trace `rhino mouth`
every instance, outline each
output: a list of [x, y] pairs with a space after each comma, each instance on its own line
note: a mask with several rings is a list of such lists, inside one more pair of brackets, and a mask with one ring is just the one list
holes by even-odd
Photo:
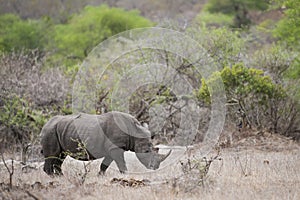
[[153, 155], [150, 163], [149, 162], [149, 166], [148, 170], [149, 169], [155, 170], [159, 168], [161, 162], [162, 162], [170, 155], [172, 151], [171, 150], [166, 154], [155, 154]]
[[171, 155], [172, 150], [168, 150], [170, 151], [166, 154], [159, 154], [160, 158], [160, 162], [163, 162], [168, 156], [169, 158], [170, 153]]
[[161, 162], [162, 162], [171, 154], [172, 150], [171, 150], [166, 154], [160, 154], [152, 152], [150, 153], [138, 153], [137, 156], [138, 158], [144, 166], [148, 169], [155, 170], [159, 168]]
[[156, 170], [160, 167], [159, 166], [149, 165], [151, 166], [148, 167], [146, 168], [152, 170]]

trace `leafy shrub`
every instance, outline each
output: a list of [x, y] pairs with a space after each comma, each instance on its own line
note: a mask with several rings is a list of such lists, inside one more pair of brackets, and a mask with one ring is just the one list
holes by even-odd
[[277, 110], [281, 110], [278, 118], [281, 118], [282, 123], [287, 122], [284, 126], [283, 133], [289, 135], [296, 138], [300, 138], [299, 131], [297, 126], [299, 118], [299, 103], [300, 95], [299, 80], [298, 78], [300, 74], [300, 65], [298, 57], [299, 57], [299, 52], [293, 50], [287, 49], [281, 46], [277, 45], [272, 45], [271, 47], [262, 49], [255, 52], [253, 59], [252, 64], [266, 71], [267, 74], [272, 77], [272, 80], [277, 83], [283, 85], [287, 93], [287, 97], [276, 108]]
[[263, 70], [269, 73], [273, 80], [277, 82], [281, 82], [285, 78], [290, 76], [289, 74], [291, 70], [291, 68], [294, 68], [297, 64], [296, 59], [298, 55], [295, 51], [292, 51], [282, 47], [282, 46], [277, 45], [273, 45], [270, 47], [264, 48], [259, 50], [254, 53], [254, 56], [252, 61], [253, 65], [254, 65]]
[[239, 6], [244, 7], [250, 10], [250, 9], [265, 10], [268, 8], [268, 3], [267, 1], [253, 0], [225, 0], [221, 1], [215, 0], [209, 0], [208, 6], [207, 4], [206, 6], [207, 8], [206, 9], [211, 12], [221, 12], [227, 14], [234, 14], [237, 12], [236, 8], [237, 10], [236, 6]]
[[25, 99], [21, 98], [16, 95], [8, 92], [6, 96], [5, 93], [1, 93], [0, 97], [1, 101], [0, 112], [1, 110], [0, 118], [1, 138], [4, 138], [3, 145], [7, 147], [9, 145], [13, 143], [24, 143], [29, 141], [34, 142], [37, 140], [38, 133], [39, 133], [48, 116], [41, 111], [32, 109], [32, 105], [27, 101]]
[[193, 28], [193, 27], [188, 30], [188, 34], [198, 42], [214, 59], [220, 66], [230, 66], [238, 62], [241, 62], [241, 56], [244, 51], [245, 53], [245, 39], [243, 39], [238, 31], [233, 31], [229, 28], [225, 27], [219, 28], [208, 28], [202, 27], [201, 29]]
[[300, 15], [299, 11], [300, 7], [300, 2], [297, 0], [288, 0], [280, 1], [282, 0], [277, 0], [278, 3], [279, 1], [279, 5], [285, 8], [286, 8], [284, 12], [284, 16], [277, 24], [275, 29], [274, 30], [274, 36], [280, 39], [280, 42], [286, 43], [290, 46], [299, 50], [300, 32]]
[[[269, 76], [265, 76], [262, 70], [246, 67], [242, 64], [237, 64], [231, 67], [233, 68], [226, 67], [219, 73], [224, 83], [228, 102], [229, 102], [236, 106], [229, 106], [228, 109], [229, 117], [235, 121], [237, 121], [236, 117], [237, 109], [244, 114], [245, 122], [247, 125], [253, 128], [264, 129], [269, 129], [275, 132], [285, 133], [287, 129], [286, 125], [294, 122], [284, 119], [284, 116], [291, 114], [291, 113], [287, 111], [287, 105], [283, 102], [287, 101], [287, 93], [280, 84], [275, 84]], [[210, 103], [210, 98], [208, 88], [206, 82], [214, 82], [214, 75], [208, 80], [202, 80], [202, 86], [198, 93], [198, 99], [207, 102], [205, 103]]]
[[220, 1], [216, 0], [209, 0], [207, 4], [205, 9], [210, 12], [213, 13], [220, 12], [225, 14], [234, 16], [234, 27], [238, 27], [240, 28], [251, 23], [251, 21], [247, 13], [251, 10], [266, 10], [268, 7], [268, 1], [252, 0], [224, 0]]
[[207, 26], [214, 26], [218, 27], [227, 26], [227, 27], [232, 26], [233, 22], [233, 17], [229, 15], [227, 15], [220, 13], [215, 13], [213, 14], [209, 12], [204, 12], [206, 11], [199, 13], [196, 17], [194, 21], [202, 26], [206, 27]]
[[120, 32], [135, 28], [148, 27], [153, 25], [150, 21], [140, 16], [137, 11], [128, 11], [118, 8], [110, 8], [103, 4], [102, 6], [96, 7], [89, 6], [85, 7], [83, 11], [77, 15], [73, 15], [66, 24], [59, 24], [54, 27], [54, 43], [50, 44], [49, 49], [56, 49], [55, 55], [53, 57], [54, 60], [63, 60], [64, 65], [71, 66], [79, 61], [83, 60], [92, 49], [101, 42], [111, 36]]
[[21, 20], [18, 16], [11, 14], [4, 15], [0, 15], [0, 50], [4, 52], [19, 51], [23, 49], [35, 49], [37, 48], [42, 49], [45, 44], [44, 36], [45, 32], [43, 20], [38, 21], [34, 20]]

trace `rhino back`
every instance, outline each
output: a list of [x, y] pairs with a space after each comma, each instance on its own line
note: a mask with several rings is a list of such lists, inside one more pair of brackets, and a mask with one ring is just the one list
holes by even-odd
[[104, 132], [105, 135], [109, 141], [113, 144], [110, 148], [111, 151], [111, 149], [116, 147], [121, 148], [125, 150], [129, 150], [134, 151], [135, 139], [136, 138], [150, 138], [150, 133], [148, 130], [141, 126], [141, 125], [133, 116], [126, 113], [119, 112], [115, 111], [112, 112], [106, 113], [98, 116], [99, 120], [106, 122], [102, 124], [102, 125]]
[[106, 155], [107, 153], [104, 146], [105, 138], [101, 126], [98, 122], [97, 118], [93, 115], [83, 114], [74, 117], [74, 115], [66, 116], [58, 122], [57, 129], [59, 141], [64, 151], [69, 151], [73, 153], [78, 152], [79, 143], [81, 143], [88, 152], [93, 158], [100, 158]]

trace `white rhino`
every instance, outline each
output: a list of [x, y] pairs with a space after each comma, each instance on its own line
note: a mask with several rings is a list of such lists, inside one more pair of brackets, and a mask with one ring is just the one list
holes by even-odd
[[50, 119], [44, 126], [41, 132], [41, 136], [42, 152], [45, 158], [44, 170], [47, 174], [51, 175], [55, 173], [61, 174], [61, 166], [66, 156], [69, 155], [78, 160], [92, 160], [104, 157], [100, 167], [100, 174], [103, 174], [112, 162], [115, 161], [121, 173], [127, 172], [127, 169], [124, 158], [124, 151], [134, 151], [139, 161], [148, 169], [158, 169], [161, 162], [165, 160], [170, 155], [171, 151], [164, 155], [158, 153], [158, 149], [153, 147], [150, 139], [151, 135], [150, 131], [141, 125], [138, 120], [128, 114], [120, 112], [110, 112], [100, 115], [93, 115], [81, 113], [76, 115], [56, 116]]

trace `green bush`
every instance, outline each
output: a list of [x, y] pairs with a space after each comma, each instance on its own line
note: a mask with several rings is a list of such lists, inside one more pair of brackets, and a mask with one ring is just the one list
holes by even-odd
[[118, 8], [111, 8], [105, 5], [97, 7], [87, 6], [81, 13], [72, 16], [66, 24], [59, 24], [54, 27], [54, 42], [50, 44], [49, 49], [56, 49], [55, 55], [51, 58], [55, 60], [63, 60], [64, 65], [71, 66], [83, 60], [94, 47], [104, 40], [111, 36], [124, 31], [135, 28], [148, 27], [153, 25], [153, 23], [139, 15], [138, 11], [128, 11]]
[[232, 30], [228, 27], [216, 28], [210, 28], [202, 27], [201, 29], [197, 29], [192, 27], [188, 30], [188, 34], [198, 42], [221, 67], [226, 66], [230, 66], [238, 62], [241, 62], [241, 53], [245, 52], [245, 39], [241, 36], [240, 32]]
[[278, 82], [282, 82], [285, 78], [296, 78], [295, 76], [297, 73], [298, 60], [297, 57], [299, 57], [299, 53], [283, 47], [283, 46], [277, 44], [277, 45], [268, 46], [264, 48], [257, 50], [254, 54], [253, 60], [252, 61], [255, 66], [260, 66], [260, 68], [269, 73], [273, 79], [274, 80]]
[[198, 14], [194, 20], [195, 22], [199, 24], [203, 27], [209, 26], [213, 26], [220, 27], [225, 26], [229, 27], [233, 25], [233, 18], [232, 16], [220, 13], [213, 13], [203, 11]]
[[215, 0], [209, 0], [208, 3], [208, 5], [206, 5], [206, 9], [210, 12], [221, 12], [225, 14], [235, 14], [237, 11], [237, 6], [243, 7], [249, 10], [255, 9], [256, 10], [266, 10], [268, 7], [268, 1], [262, 0], [264, 1], [258, 0], [221, 0], [223, 1]]
[[30, 142], [28, 141], [34, 142], [38, 137], [40, 131], [47, 119], [46, 115], [43, 114], [42, 111], [34, 110], [32, 105], [27, 101], [25, 99], [18, 96], [12, 93], [5, 95], [5, 93], [2, 93], [0, 98], [1, 102], [0, 111], [0, 126], [2, 130], [1, 133], [1, 138], [4, 138], [4, 146], [11, 144], [18, 143]]
[[197, 94], [198, 99], [207, 103], [210, 104], [210, 95], [207, 83], [213, 83], [216, 76], [217, 75], [221, 76], [225, 87], [228, 102], [234, 103], [232, 108], [228, 107], [230, 117], [234, 117], [237, 110], [241, 110], [246, 115], [247, 124], [251, 127], [267, 129], [270, 129], [276, 132], [280, 130], [279, 123], [279, 119], [278, 117], [282, 110], [279, 109], [281, 104], [286, 100], [287, 96], [286, 92], [281, 85], [273, 83], [271, 78], [269, 76], [265, 76], [263, 71], [253, 68], [248, 68], [241, 64], [237, 64], [231, 67], [225, 67], [222, 71], [215, 74], [208, 80], [202, 80], [202, 85]]
[[234, 16], [234, 21], [233, 26], [236, 27], [241, 28], [250, 24], [251, 24], [251, 20], [248, 16], [248, 12], [251, 10], [265, 10], [269, 7], [268, 1], [254, 0], [221, 0], [223, 1], [215, 0], [209, 0], [206, 6], [205, 5], [205, 10], [212, 13], [223, 13], [227, 15]]
[[45, 25], [43, 20], [38, 21], [34, 20], [22, 20], [17, 16], [12, 14], [0, 15], [0, 50], [4, 52], [19, 51], [25, 49], [43, 49], [46, 41], [44, 37], [45, 31]]
[[273, 32], [274, 36], [280, 39], [281, 42], [285, 42], [288, 46], [295, 48], [299, 50], [300, 42], [300, 12], [299, 14], [300, 6], [300, 1], [298, 0], [288, 0], [282, 1], [277, 0], [281, 6], [285, 8], [284, 15], [284, 17], [277, 23], [276, 27]]

